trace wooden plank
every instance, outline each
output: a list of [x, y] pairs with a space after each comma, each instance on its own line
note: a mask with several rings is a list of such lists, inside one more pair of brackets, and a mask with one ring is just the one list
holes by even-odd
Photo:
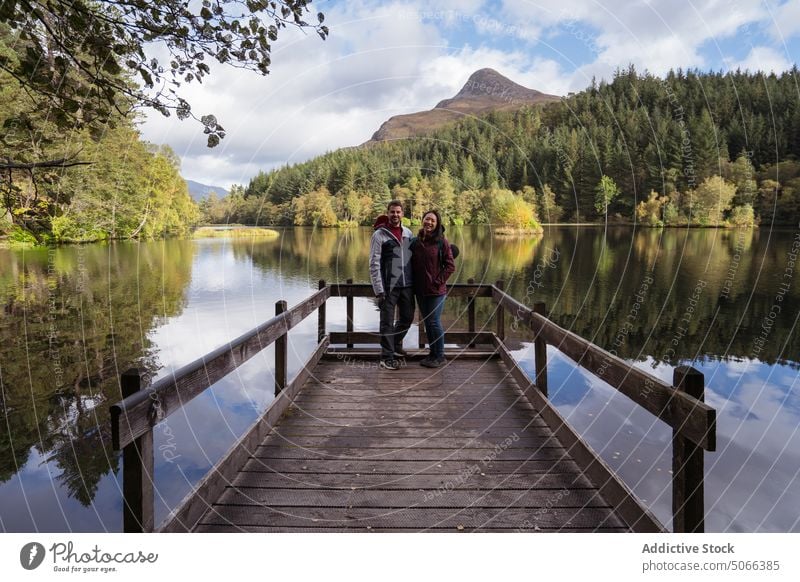
[[363, 384], [370, 388], [380, 388], [384, 383], [395, 384], [415, 384], [427, 380], [458, 385], [468, 381], [474, 384], [493, 386], [503, 382], [508, 376], [507, 372], [489, 368], [476, 368], [468, 369], [458, 366], [450, 366], [434, 369], [427, 369], [423, 367], [406, 364], [398, 370], [388, 370], [379, 368], [375, 364], [364, 368], [348, 365], [344, 369], [340, 369], [336, 375], [325, 370], [316, 372], [315, 379], [320, 382], [335, 384], [347, 383], [352, 384]]
[[213, 500], [217, 499], [227, 485], [235, 476], [238, 471], [250, 458], [251, 451], [255, 450], [277, 423], [305, 382], [311, 369], [315, 366], [329, 345], [328, 339], [326, 336], [311, 356], [304, 367], [294, 380], [273, 400], [259, 420], [255, 422], [204, 477], [173, 511], [159, 530], [165, 532], [189, 531], [208, 508]]
[[280, 336], [294, 327], [326, 301], [330, 293], [330, 288], [326, 287], [283, 314], [273, 318], [229, 343], [222, 346], [122, 401], [111, 406], [112, 433], [118, 437], [113, 444], [116, 451], [151, 429], [150, 417], [156, 416], [161, 420], [174, 412], [272, 343]]
[[[402, 528], [398, 527], [372, 527], [344, 526], [336, 528], [314, 527], [297, 527], [285, 526], [281, 527], [265, 526], [254, 526], [250, 525], [242, 527], [230, 524], [200, 524], [195, 531], [199, 533], [330, 533], [334, 532], [370, 534], [387, 533], [413, 533], [436, 532], [443, 533], [447, 532], [458, 533], [528, 533], [526, 528], [516, 527], [496, 528], [492, 527], [470, 528], [457, 529], [449, 528], [429, 528], [419, 529], [415, 527]], [[531, 531], [538, 533], [627, 533], [629, 529], [622, 527], [607, 527], [575, 528], [571, 527], [545, 528], [538, 527]]]
[[500, 414], [495, 411], [474, 410], [462, 411], [444, 408], [440, 410], [377, 412], [373, 410], [363, 410], [355, 411], [336, 409], [331, 410], [295, 409], [291, 413], [302, 418], [316, 419], [325, 423], [338, 424], [344, 424], [351, 418], [354, 424], [364, 419], [372, 419], [371, 426], [385, 426], [394, 425], [407, 419], [419, 418], [424, 422], [439, 424], [457, 424], [463, 421], [477, 421], [484, 426], [511, 426], [515, 428], [526, 422], [530, 415], [528, 410], [520, 410], [504, 411], [501, 419]]
[[514, 491], [545, 490], [570, 488], [596, 491], [595, 487], [579, 472], [561, 473], [542, 472], [521, 474], [513, 473], [499, 474], [471, 473], [470, 470], [479, 471], [479, 466], [460, 474], [441, 473], [405, 474], [391, 474], [369, 473], [364, 474], [344, 473], [277, 472], [267, 470], [241, 471], [230, 487], [245, 492], [249, 489], [336, 490], [340, 491], [369, 490], [414, 491], [427, 490]]
[[409, 363], [397, 370], [385, 370], [373, 365], [369, 367], [362, 367], [347, 363], [336, 369], [326, 368], [316, 371], [314, 381], [339, 386], [350, 388], [382, 389], [386, 386], [401, 385], [416, 385], [425, 381], [458, 386], [463, 384], [488, 387], [503, 386], [503, 382], [509, 377], [509, 371], [489, 366], [466, 366], [459, 364], [449, 364], [441, 368], [431, 369]]
[[[440, 399], [433, 403], [396, 402], [391, 404], [391, 410], [397, 412], [405, 411], [410, 412], [422, 412], [448, 409], [465, 413], [474, 410], [502, 412], [509, 410], [524, 412], [529, 410], [528, 405], [521, 402], [514, 403], [510, 402], [506, 405], [499, 404], [492, 406], [487, 403], [472, 404], [455, 402], [445, 399]], [[307, 412], [340, 410], [345, 411], [359, 411], [382, 412], [387, 411], [387, 403], [380, 401], [368, 401], [359, 403], [332, 401], [312, 401], [303, 403], [297, 403], [297, 407]]]
[[348, 390], [353, 391], [362, 390], [366, 393], [373, 389], [376, 393], [399, 393], [413, 391], [421, 392], [426, 390], [432, 393], [441, 392], [452, 392], [456, 390], [466, 390], [468, 395], [483, 394], [504, 394], [507, 389], [505, 383], [509, 376], [494, 376], [487, 373], [480, 373], [459, 375], [442, 373], [432, 374], [428, 377], [405, 377], [385, 375], [379, 372], [370, 380], [363, 379], [362, 383], [353, 378], [315, 378], [314, 383], [315, 388], [335, 392]]
[[419, 531], [431, 528], [446, 529], [454, 531], [493, 527], [519, 528], [525, 531], [533, 531], [537, 528], [555, 530], [580, 527], [590, 530], [601, 527], [625, 527], [610, 509], [602, 507], [579, 507], [565, 508], [553, 507], [546, 511], [512, 508], [499, 510], [495, 508], [433, 509], [425, 507], [390, 510], [379, 508], [335, 508], [319, 507], [289, 508], [274, 506], [231, 506], [219, 505], [204, 518], [203, 524], [236, 524], [241, 527], [270, 525], [275, 527], [298, 526], [308, 526], [337, 528], [350, 527], [403, 527]]
[[491, 460], [478, 462], [466, 460], [400, 461], [369, 459], [346, 459], [342, 460], [320, 459], [264, 459], [252, 458], [243, 466], [242, 471], [261, 471], [294, 473], [364, 474], [372, 473], [381, 475], [462, 474], [474, 471], [475, 467], [488, 474], [518, 474], [522, 475], [547, 473], [551, 474], [562, 473], [579, 473], [580, 471], [574, 461], [567, 457], [559, 459], [515, 460]]
[[[448, 360], [444, 368], [449, 369], [467, 370], [482, 369], [490, 370], [495, 369], [502, 370], [503, 368], [499, 360], [495, 358], [490, 358], [483, 360], [470, 357], [471, 351], [463, 350], [454, 354]], [[334, 358], [328, 357], [320, 364], [320, 369], [334, 373], [339, 373], [344, 369], [352, 369], [354, 373], [363, 373], [363, 369], [352, 364], [361, 360], [359, 359], [348, 359], [340, 358], [340, 361], [334, 361]], [[436, 370], [420, 367], [416, 361], [414, 366], [406, 366], [406, 370], [413, 370], [423, 372], [432, 372]], [[363, 359], [371, 363], [371, 358], [365, 357]], [[493, 354], [495, 348], [490, 348]], [[491, 336], [491, 332], [485, 332]]]
[[554, 432], [559, 440], [592, 483], [598, 486], [602, 494], [616, 509], [620, 516], [636, 532], [660, 532], [665, 531], [664, 527], [652, 513], [640, 503], [638, 499], [613, 471], [571, 427], [561, 415], [539, 391], [516, 364], [510, 353], [502, 346], [502, 342], [496, 339], [496, 344], [500, 349], [501, 356], [532, 404]]
[[[346, 363], [350, 361], [359, 360], [371, 361], [380, 359], [381, 352], [377, 349], [368, 347], [353, 348], [331, 347], [325, 357], [325, 360], [331, 361], [336, 360]], [[485, 361], [497, 357], [495, 350], [479, 349], [476, 348], [468, 350], [456, 348], [449, 348], [447, 351], [447, 356], [451, 360], [476, 360]], [[406, 359], [415, 361], [423, 358], [428, 355], [428, 350], [406, 348], [409, 355]]]
[[504, 372], [504, 368], [497, 366], [497, 361], [493, 359], [480, 360], [467, 357], [462, 358], [459, 354], [454, 354], [443, 367], [435, 369], [425, 368], [415, 359], [406, 359], [406, 365], [401, 368], [403, 374], [398, 374], [394, 371], [380, 369], [372, 358], [344, 358], [340, 361], [335, 363], [329, 359], [325, 360], [322, 364], [319, 371], [320, 375], [330, 374], [336, 376], [346, 375], [347, 376], [372, 378], [374, 370], [379, 370], [385, 378], [403, 378], [407, 374], [412, 375], [439, 374], [446, 370], [451, 373], [458, 373], [464, 375], [469, 373], [482, 372], [500, 375]]
[[[396, 401], [406, 397], [410, 399], [419, 398], [433, 398], [440, 399], [448, 396], [455, 399], [501, 401], [507, 393], [506, 379], [483, 382], [479, 379], [470, 379], [466, 378], [447, 381], [422, 380], [406, 382], [390, 382], [377, 379], [374, 391], [351, 385], [311, 382], [313, 389], [319, 391], [322, 397], [338, 397], [342, 400], [350, 398], [356, 398], [368, 399], [368, 394], [374, 394], [374, 400], [379, 402]], [[511, 401], [516, 398], [517, 394], [511, 394], [507, 400]]]
[[522, 420], [530, 410], [530, 405], [522, 402], [515, 404], [491, 406], [487, 404], [460, 404], [444, 400], [437, 404], [410, 404], [400, 403], [389, 406], [383, 403], [367, 403], [351, 404], [331, 403], [327, 404], [307, 403], [297, 407], [309, 415], [326, 415], [330, 412], [340, 411], [358, 413], [354, 417], [364, 414], [381, 414], [389, 410], [396, 413], [415, 414], [434, 414], [438, 412], [449, 413], [448, 417], [452, 418], [464, 415], [470, 415], [474, 413], [480, 413], [481, 417], [491, 417], [507, 412], [518, 412]]
[[[386, 429], [405, 429], [412, 430], [429, 429], [459, 431], [506, 431], [519, 429], [520, 423], [499, 422], [495, 419], [484, 420], [476, 419], [465, 419], [434, 421], [418, 417], [403, 419], [386, 419], [376, 420], [372, 417], [327, 419], [304, 416], [293, 418], [289, 421], [285, 421], [280, 425], [283, 431], [301, 430], [305, 427], [318, 427], [322, 430], [353, 428], [373, 430]], [[531, 423], [525, 426], [545, 426], [541, 420], [537, 419], [535, 424]]]
[[491, 449], [418, 449], [404, 449], [317, 448], [260, 446], [253, 451], [253, 458], [271, 459], [378, 459], [398, 461], [429, 460], [456, 460], [481, 461], [492, 456], [505, 460], [556, 460], [564, 458], [566, 454], [565, 449], [559, 446], [551, 446], [532, 449], [506, 449], [499, 452]]
[[534, 509], [548, 507], [608, 507], [607, 502], [593, 489], [570, 489], [568, 495], [557, 495], [559, 491], [550, 489], [512, 490], [495, 489], [490, 491], [461, 489], [420, 491], [359, 489], [354, 490], [284, 489], [242, 488], [228, 487], [215, 505], [268, 506], [292, 507], [389, 508], [403, 509], [415, 507], [483, 508], [525, 508]]
[[488, 371], [475, 371], [471, 373], [433, 373], [427, 377], [406, 377], [401, 373], [397, 375], [376, 373], [370, 378], [349, 375], [344, 370], [342, 375], [337, 377], [330, 374], [321, 375], [317, 374], [312, 382], [322, 390], [345, 391], [374, 391], [378, 393], [397, 391], [427, 390], [432, 391], [441, 391], [466, 390], [471, 393], [489, 393], [500, 394], [508, 392], [508, 388], [505, 384], [508, 374], [494, 374]]
[[593, 485], [580, 473], [488, 474], [479, 472], [478, 467], [466, 473], [454, 474], [433, 474], [387, 475], [371, 473], [367, 474], [295, 473], [280, 473], [260, 471], [240, 472], [232, 484], [235, 488], [245, 491], [252, 488], [279, 489], [363, 490], [378, 489], [407, 490], [413, 491], [442, 489], [447, 491], [466, 489], [480, 491], [494, 490], [567, 489], [594, 489]]
[[377, 412], [373, 410], [305, 410], [293, 407], [290, 414], [303, 418], [310, 418], [343, 425], [343, 419], [351, 419], [356, 422], [366, 419], [372, 426], [395, 424], [395, 421], [419, 419], [420, 422], [430, 422], [454, 424], [463, 421], [481, 421], [481, 425], [514, 426], [526, 422], [530, 417], [530, 410], [518, 410], [504, 411], [501, 415], [494, 412], [478, 410], [458, 413], [454, 411], [445, 409], [440, 410], [408, 411], [390, 411]]
[[[380, 336], [379, 332], [365, 332], [330, 332], [331, 344], [380, 344]], [[466, 332], [445, 332], [445, 344], [463, 344], [467, 343], [486, 344], [491, 344], [491, 332], [478, 332], [474, 333]], [[446, 348], [446, 356], [452, 348]], [[421, 336], [425, 338], [424, 331]]]
[[407, 399], [412, 402], [421, 399], [437, 399], [450, 398], [457, 402], [478, 401], [497, 402], [495, 403], [517, 400], [517, 394], [513, 393], [506, 396], [506, 390], [500, 385], [493, 385], [489, 386], [465, 383], [460, 385], [448, 384], [434, 385], [436, 384], [383, 385], [377, 388], [373, 392], [348, 386], [334, 386], [329, 384], [309, 382], [309, 386], [320, 393], [306, 397], [301, 402], [314, 398], [325, 399], [335, 399], [342, 401], [372, 400], [389, 404], [396, 401]]
[[466, 384], [453, 388], [449, 385], [434, 386], [428, 385], [401, 387], [381, 387], [370, 394], [370, 390], [361, 390], [342, 387], [337, 387], [326, 384], [308, 383], [319, 393], [298, 398], [298, 403], [309, 401], [316, 399], [320, 401], [333, 400], [344, 402], [374, 401], [388, 404], [406, 400], [413, 402], [436, 401], [449, 398], [456, 402], [470, 403], [483, 402], [494, 403], [511, 402], [517, 399], [517, 394], [506, 394], [505, 390], [489, 388]]
[[513, 403], [522, 397], [510, 391], [501, 389], [487, 390], [485, 386], [473, 384], [461, 384], [454, 387], [450, 384], [420, 387], [413, 385], [407, 388], [399, 388], [382, 386], [374, 390], [363, 389], [355, 391], [346, 385], [339, 386], [323, 383], [309, 382], [309, 387], [313, 386], [314, 393], [304, 393], [298, 397], [297, 403], [308, 402], [343, 402], [354, 403], [375, 402], [388, 404], [405, 402], [422, 404], [428, 402], [433, 403], [447, 399], [454, 402], [475, 404], [481, 402], [501, 404], [502, 403]]
[[[452, 437], [439, 436], [435, 437], [382, 437], [360, 436], [308, 436], [304, 435], [296, 436], [285, 435], [274, 432], [265, 443], [276, 446], [293, 446], [307, 448], [346, 448], [375, 449], [379, 450], [388, 449], [414, 448], [415, 450], [428, 449], [443, 449], [447, 448], [460, 449], [493, 449], [497, 445], [503, 445], [509, 436], [487, 437], [483, 436], [459, 439]], [[532, 435], [530, 431], [526, 432], [526, 436], [521, 437], [517, 434], [518, 439], [506, 444], [507, 449], [524, 449], [537, 448], [543, 446], [559, 446], [548, 429], [538, 431], [543, 435]]]
[[493, 299], [528, 324], [534, 332], [583, 367], [653, 414], [703, 449], [711, 451], [716, 450], [716, 411], [711, 407], [684, 393], [677, 391], [656, 377], [630, 365], [626, 362], [575, 334], [562, 328], [543, 316], [532, 311], [503, 292], [496, 290]]
[[[339, 427], [328, 425], [302, 425], [281, 423], [273, 432], [287, 438], [299, 436], [338, 437], [353, 437], [375, 439], [382, 439], [396, 437], [417, 438], [442, 437], [466, 439], [472, 438], [505, 439], [509, 434], [508, 430], [495, 429], [485, 430], [452, 429], [446, 426], [441, 428], [395, 427]], [[542, 423], [521, 429], [514, 427], [520, 437], [530, 436], [540, 436], [552, 433], [547, 426]]]
[[[328, 390], [317, 394], [300, 398], [295, 401], [298, 407], [303, 407], [317, 405], [352, 405], [375, 404], [386, 407], [405, 405], [421, 409], [436, 405], [452, 405], [458, 407], [472, 407], [485, 405], [490, 408], [504, 409], [517, 403], [516, 399], [510, 398], [491, 397], [478, 393], [471, 396], [464, 396], [456, 392], [421, 393], [417, 391], [411, 395], [404, 393], [399, 394], [395, 392], [371, 396], [355, 396], [351, 394], [343, 394]], [[520, 402], [526, 409], [529, 405], [526, 400], [520, 397]]]
[[[447, 295], [450, 297], [467, 297], [471, 296], [482, 297], [492, 297], [493, 285], [477, 284], [452, 284], [447, 286]], [[331, 297], [345, 297], [349, 296], [374, 298], [375, 295], [371, 284], [356, 283], [352, 284], [344, 283], [346, 284], [334, 284], [330, 285], [331, 293]]]
[[493, 436], [508, 435], [510, 429], [519, 431], [518, 434], [522, 435], [534, 430], [549, 429], [542, 419], [535, 418], [521, 428], [520, 423], [513, 426], [485, 426], [474, 423], [470, 424], [462, 423], [444, 423], [439, 426], [426, 426], [414, 423], [392, 423], [388, 425], [373, 425], [369, 423], [340, 423], [328, 423], [307, 418], [281, 422], [279, 429], [280, 434], [305, 434], [309, 435], [318, 434], [328, 435], [333, 434], [349, 434], [356, 435], [367, 434], [391, 436], [428, 436], [436, 434], [444, 434], [445, 430], [449, 436], [457, 437], [487, 435]]

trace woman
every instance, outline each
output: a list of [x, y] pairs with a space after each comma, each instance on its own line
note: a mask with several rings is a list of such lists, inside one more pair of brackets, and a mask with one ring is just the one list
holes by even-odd
[[422, 361], [420, 365], [431, 368], [437, 368], [445, 364], [444, 347], [444, 332], [440, 321], [446, 295], [446, 281], [454, 273], [455, 269], [451, 246], [443, 234], [445, 230], [438, 212], [432, 209], [423, 215], [422, 227], [412, 246], [412, 262], [414, 286], [424, 323], [430, 351], [430, 355]]

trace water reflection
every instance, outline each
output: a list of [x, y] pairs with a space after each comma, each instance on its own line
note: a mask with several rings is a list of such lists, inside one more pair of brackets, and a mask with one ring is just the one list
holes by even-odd
[[[189, 362], [271, 317], [280, 298], [294, 305], [316, 288], [318, 279], [366, 281], [370, 230], [295, 228], [270, 241], [219, 240], [126, 243], [18, 251], [0, 250], [0, 288], [4, 310], [0, 331], [0, 380], [6, 429], [0, 432], [0, 526], [7, 531], [120, 530], [119, 457], [110, 450], [107, 407], [119, 398], [118, 373], [135, 364], [155, 379]], [[800, 284], [794, 276], [780, 300], [781, 312], [764, 332], [764, 323], [784, 282], [793, 232], [550, 228], [540, 237], [496, 237], [486, 228], [449, 228], [448, 235], [461, 248], [455, 281], [504, 282], [510, 293], [524, 303], [545, 302], [550, 316], [558, 323], [669, 381], [673, 366], [690, 361], [707, 374], [707, 399], [719, 412], [719, 452], [707, 454], [706, 506], [713, 509], [706, 523], [709, 530], [794, 531], [800, 528], [794, 513], [780, 510], [800, 503], [796, 472], [798, 415], [796, 322]], [[165, 515], [272, 400], [272, 352], [270, 347], [156, 429], [157, 520]], [[614, 391], [555, 352], [551, 353], [551, 395], [562, 411], [665, 522], [669, 520], [669, 431]], [[317, 319], [311, 317], [290, 335], [290, 374], [313, 349]], [[509, 340], [524, 348], [517, 356], [528, 366], [531, 335], [507, 315]], [[357, 300], [356, 329], [376, 329], [378, 316], [369, 300]], [[451, 298], [444, 320], [464, 328], [464, 300]], [[329, 329], [344, 329], [343, 299], [334, 299], [328, 310]], [[477, 301], [478, 322], [491, 324], [495, 306], [488, 300]]]

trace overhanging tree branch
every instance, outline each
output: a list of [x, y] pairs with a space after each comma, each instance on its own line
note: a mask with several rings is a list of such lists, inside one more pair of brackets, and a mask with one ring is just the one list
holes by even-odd
[[[174, 90], [184, 83], [199, 82], [211, 72], [204, 57], [212, 58], [221, 63], [267, 75], [271, 64], [271, 43], [277, 40], [279, 30], [288, 26], [313, 29], [325, 40], [329, 31], [320, 12], [314, 25], [302, 19], [310, 9], [311, 0], [202, 0], [198, 2], [166, 0], [20, 0], [0, 3], [0, 27], [0, 38], [17, 53], [14, 59], [0, 53], [0, 67], [35, 92], [55, 99], [59, 122], [63, 127], [107, 122], [114, 110], [124, 109], [121, 102], [154, 109], [167, 116], [173, 111], [182, 119], [191, 117], [203, 123], [209, 146], [213, 148], [224, 136], [224, 130], [213, 115], [194, 115], [190, 105]], [[169, 57], [163, 61], [145, 54], [145, 46], [158, 43], [169, 51]], [[168, 93], [154, 87], [163, 83], [172, 87]]]
[[18, 163], [8, 159], [0, 163], [0, 170], [31, 170], [41, 168], [63, 168], [86, 165], [91, 165], [93, 162], [85, 161], [81, 161], [73, 160], [73, 157], [29, 163]]

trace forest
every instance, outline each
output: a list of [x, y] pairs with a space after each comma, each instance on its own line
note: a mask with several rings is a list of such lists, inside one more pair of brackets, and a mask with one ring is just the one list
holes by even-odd
[[797, 104], [796, 67], [780, 75], [743, 72], [722, 73], [676, 70], [661, 78], [630, 68], [618, 71], [610, 82], [601, 81], [557, 103], [466, 119], [425, 136], [330, 152], [309, 161], [258, 174], [245, 186], [236, 186], [228, 198], [206, 200], [200, 205], [205, 221], [262, 224], [341, 226], [369, 224], [391, 198], [403, 199], [409, 207], [406, 213], [414, 223], [428, 207], [438, 207], [452, 224], [466, 224], [546, 222], [615, 222], [651, 225], [744, 226], [797, 223], [800, 218], [800, 112]]
[[[247, 185], [234, 185], [226, 198], [210, 197], [195, 205], [180, 174], [180, 160], [169, 147], [144, 143], [137, 132], [135, 116], [123, 113], [125, 102], [99, 124], [83, 124], [65, 133], [64, 124], [36, 102], [14, 76], [0, 69], [0, 163], [0, 186], [4, 215], [0, 222], [0, 237], [19, 243], [76, 242], [185, 235], [198, 223], [215, 224], [353, 226], [370, 224], [392, 198], [405, 201], [410, 223], [417, 223], [425, 209], [438, 207], [449, 224], [492, 224], [530, 231], [540, 229], [539, 223], [635, 223], [652, 226], [742, 226], [796, 224], [800, 221], [800, 120], [795, 82], [797, 67], [780, 75], [744, 72], [722, 73], [676, 70], [662, 79], [630, 67], [559, 102], [468, 118], [424, 136], [332, 151], [308, 161], [257, 174]], [[10, 29], [0, 29], [0, 53], [6, 61], [16, 58]]]
[[[64, 242], [84, 242], [111, 239], [146, 238], [187, 234], [199, 217], [198, 208], [189, 195], [186, 183], [180, 174], [180, 160], [168, 146], [158, 146], [142, 141], [136, 127], [137, 117], [129, 112], [132, 104], [120, 97], [105, 117], [88, 122], [71, 124], [56, 107], [44, 107], [41, 100], [8, 70], [7, 64], [20, 58], [19, 34], [0, 22], [0, 61], [7, 66], [0, 69], [0, 197], [1, 202], [0, 235], [15, 244], [40, 244]], [[122, 71], [118, 73], [119, 82], [131, 83]]]

